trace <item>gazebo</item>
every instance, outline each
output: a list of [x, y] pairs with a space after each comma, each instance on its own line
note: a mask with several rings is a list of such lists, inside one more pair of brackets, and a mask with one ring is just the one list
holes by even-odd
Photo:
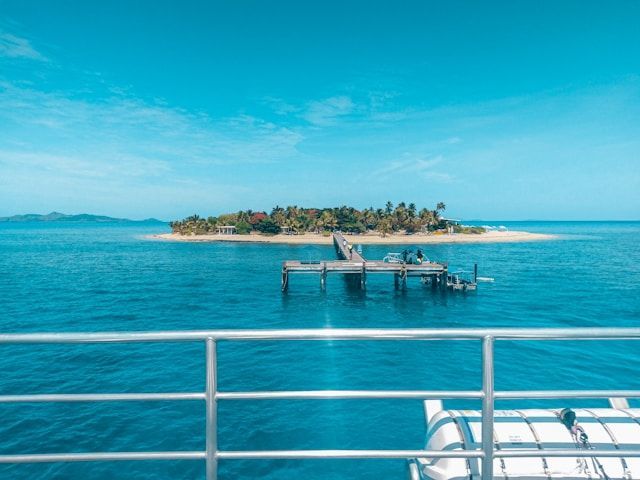
[[217, 230], [218, 235], [232, 235], [236, 233], [236, 227], [234, 226], [219, 226], [218, 225]]

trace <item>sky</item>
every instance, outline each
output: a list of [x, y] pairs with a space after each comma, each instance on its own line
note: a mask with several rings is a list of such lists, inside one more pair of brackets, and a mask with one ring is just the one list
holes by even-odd
[[92, 213], [133, 218], [177, 219], [194, 213], [206, 216], [242, 209], [269, 210], [275, 205], [382, 207], [387, 200], [431, 207], [442, 200], [452, 218], [510, 220], [541, 219], [557, 220], [640, 219], [640, 1], [624, 1], [384, 2], [370, 1], [68, 1], [0, 0], [0, 216], [22, 213]]

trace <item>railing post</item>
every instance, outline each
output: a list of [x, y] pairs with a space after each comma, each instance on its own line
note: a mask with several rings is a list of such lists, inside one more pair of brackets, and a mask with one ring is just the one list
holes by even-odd
[[494, 340], [493, 336], [484, 336], [482, 343], [482, 370], [483, 384], [482, 388], [483, 392], [482, 413], [482, 450], [484, 454], [482, 462], [482, 480], [493, 480], [494, 430], [494, 352], [493, 348]]
[[207, 338], [206, 343], [206, 433], [206, 480], [217, 480], [217, 398], [217, 364], [216, 343], [213, 338]]

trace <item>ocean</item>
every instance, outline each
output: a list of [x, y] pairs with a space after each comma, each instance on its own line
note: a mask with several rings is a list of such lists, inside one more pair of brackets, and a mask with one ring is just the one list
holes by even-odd
[[[552, 241], [499, 244], [428, 245], [423, 248], [429, 259], [447, 261], [453, 269], [479, 267], [479, 275], [496, 278], [493, 283], [480, 283], [476, 294], [442, 294], [410, 278], [406, 290], [394, 290], [392, 277], [369, 275], [366, 293], [352, 287], [338, 275], [329, 276], [326, 292], [321, 292], [318, 277], [294, 275], [287, 295], [280, 292], [280, 270], [283, 259], [319, 260], [335, 258], [333, 247], [248, 244], [175, 243], [146, 239], [147, 235], [169, 230], [164, 225], [48, 223], [36, 224], [0, 224], [0, 329], [1, 333], [215, 329], [224, 328], [329, 328], [624, 327], [640, 325], [640, 222], [501, 222], [511, 229], [560, 235]], [[480, 387], [480, 350], [478, 342], [219, 342], [219, 387], [220, 391], [324, 389], [475, 389]], [[420, 400], [311, 400], [219, 402], [219, 447], [223, 450], [250, 449], [422, 449], [425, 425]], [[204, 403], [197, 401], [184, 402], [41, 404], [0, 404], [0, 454], [115, 451], [204, 450]], [[52, 393], [183, 392], [204, 390], [204, 344], [198, 343], [90, 345], [0, 345], [0, 394]], [[496, 347], [496, 389], [640, 389], [640, 344], [627, 341], [604, 342], [550, 341], [546, 342], [499, 342]], [[221, 461], [219, 479], [376, 479], [405, 478], [406, 466], [403, 460], [228, 461]], [[153, 462], [0, 465], [0, 479], [204, 479], [203, 461], [161, 461]], [[498, 401], [497, 408], [526, 407], [605, 406], [605, 401]], [[363, 245], [365, 258], [382, 258], [392, 247]], [[474, 401], [450, 401], [445, 406], [456, 408], [480, 408]]]

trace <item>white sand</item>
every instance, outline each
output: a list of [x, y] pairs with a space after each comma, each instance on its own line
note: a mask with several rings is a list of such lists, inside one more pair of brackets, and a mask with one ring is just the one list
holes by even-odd
[[[377, 234], [345, 235], [345, 237], [350, 243], [367, 245], [374, 244], [427, 244], [450, 243], [488, 243], [521, 242], [557, 239], [556, 235], [543, 234], [518, 231], [490, 231], [480, 234], [445, 234], [437, 235], [417, 234], [411, 235], [395, 234], [384, 237]], [[219, 235], [215, 234], [199, 235], [183, 235], [171, 233], [149, 235], [148, 238], [171, 241], [192, 242], [245, 242], [283, 244], [313, 244], [332, 245], [332, 237], [309, 233], [297, 235], [282, 235], [266, 236], [254, 233], [249, 235]]]

